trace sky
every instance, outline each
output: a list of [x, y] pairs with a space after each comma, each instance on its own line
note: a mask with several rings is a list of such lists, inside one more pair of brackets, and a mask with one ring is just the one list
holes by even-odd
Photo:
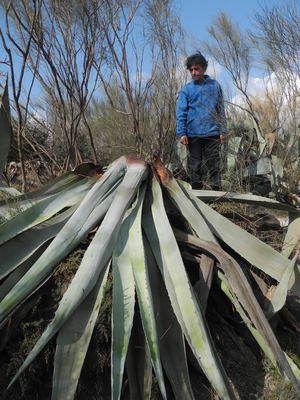
[[183, 25], [187, 32], [195, 36], [199, 40], [206, 40], [208, 37], [207, 28], [212, 22], [218, 13], [222, 11], [229, 15], [234, 23], [238, 23], [242, 31], [251, 27], [251, 17], [255, 12], [259, 10], [262, 4], [272, 5], [278, 3], [278, 1], [272, 0], [250, 0], [246, 1], [238, 0], [177, 0], [179, 5], [179, 11]]

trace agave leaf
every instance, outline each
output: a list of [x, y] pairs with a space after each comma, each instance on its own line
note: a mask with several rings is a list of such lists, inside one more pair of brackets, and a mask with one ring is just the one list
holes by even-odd
[[41, 246], [56, 235], [74, 212], [76, 208], [76, 205], [58, 215], [53, 217], [47, 221], [19, 234], [15, 238], [11, 239], [0, 246], [0, 258], [2, 261], [0, 271], [0, 278], [1, 280], [27, 259]]
[[130, 254], [137, 295], [143, 328], [146, 336], [147, 342], [150, 352], [153, 365], [161, 392], [164, 399], [166, 399], [166, 393], [160, 359], [157, 334], [153, 305], [153, 301], [150, 287], [148, 269], [146, 260], [142, 235], [142, 224], [141, 226], [142, 209], [146, 188], [145, 184], [140, 191], [137, 199], [137, 203], [131, 215], [131, 226], [129, 231], [130, 243]]
[[109, 269], [109, 263], [101, 272], [96, 284], [92, 290], [62, 327], [58, 334], [54, 365], [52, 400], [73, 400], [84, 361], [97, 318], [102, 301]]
[[243, 177], [249, 177], [262, 175], [267, 176], [271, 175], [272, 169], [272, 163], [270, 158], [265, 156], [262, 156], [262, 157], [250, 163], [250, 165], [244, 168], [243, 171]]
[[85, 178], [84, 180], [77, 182], [67, 189], [51, 196], [43, 200], [22, 212], [17, 215], [0, 226], [0, 245], [19, 234], [47, 220], [65, 208], [73, 206], [77, 203], [82, 200], [93, 184], [96, 180], [89, 178]]
[[3, 327], [1, 327], [0, 342], [0, 351], [4, 350], [8, 342], [13, 339], [20, 324], [28, 314], [33, 307], [37, 304], [39, 298], [39, 294], [37, 293], [25, 302], [18, 310], [12, 319]]
[[128, 239], [129, 235], [130, 215], [122, 223], [113, 255], [113, 290], [112, 313], [112, 354], [111, 367], [112, 399], [120, 400], [125, 361], [133, 323], [135, 299], [135, 286], [130, 256]]
[[46, 249], [49, 243], [47, 242], [40, 247], [28, 258], [4, 280], [0, 286], [0, 302], [26, 273], [32, 266]]
[[129, 384], [130, 400], [150, 400], [152, 380], [152, 370], [151, 357], [150, 353], [143, 330], [139, 314], [135, 313], [131, 336], [130, 338], [126, 361], [126, 370]]
[[[21, 192], [16, 189], [12, 187], [8, 187], [0, 186], [0, 192], [5, 192], [3, 193], [8, 194], [9, 197], [13, 197], [20, 196], [21, 194]], [[2, 216], [1, 207], [0, 205], [0, 207], [0, 216], [6, 217], [5, 216], [4, 212]], [[8, 201], [7, 199], [6, 201]], [[2, 204], [2, 201], [1, 202]]]
[[277, 360], [278, 366], [282, 374], [286, 374], [297, 391], [300, 391], [300, 387], [291, 369], [267, 320], [257, 301], [249, 284], [240, 267], [236, 261], [217, 245], [211, 242], [208, 242], [191, 235], [185, 233], [175, 229], [175, 233], [178, 240], [187, 242], [197, 246], [201, 249], [208, 252], [218, 260], [222, 269], [223, 269], [232, 289], [236, 295], [239, 301], [247, 312], [256, 327], [272, 351], [274, 356]]
[[[18, 195], [12, 199], [4, 200], [0, 201], [0, 215], [7, 219], [11, 219], [13, 214], [21, 212], [31, 207], [35, 204], [41, 201], [70, 187], [75, 183], [83, 180], [83, 177], [79, 176], [73, 172], [69, 172], [59, 177], [55, 178], [48, 183], [44, 185], [40, 188], [34, 191], [27, 193]], [[7, 189], [13, 189], [12, 187]]]
[[1, 176], [5, 169], [6, 164], [9, 151], [12, 131], [10, 117], [9, 95], [8, 94], [8, 78], [7, 76], [5, 85], [4, 90], [1, 97], [0, 116], [0, 185], [1, 183]]
[[[147, 175], [148, 171], [145, 163], [131, 163], [128, 168], [123, 181], [117, 189], [117, 193], [102, 223], [85, 253], [81, 263], [72, 281], [64, 295], [55, 314], [55, 316], [29, 354], [11, 382], [9, 386], [11, 386], [19, 376], [35, 358], [49, 341], [59, 330], [94, 287], [97, 280], [101, 272], [108, 262], [112, 254], [113, 247], [123, 218], [126, 211], [136, 193], [138, 187]], [[4, 299], [1, 303], [6, 303]], [[75, 213], [79, 210], [80, 206]]]
[[[78, 245], [83, 238], [87, 235], [90, 230], [100, 222], [111, 204], [114, 193], [103, 200], [91, 213], [79, 232], [71, 231], [69, 236], [64, 241], [64, 237], [67, 233], [65, 227], [63, 229], [54, 240], [56, 241], [56, 245], [50, 244], [48, 248], [44, 248], [45, 252], [36, 251], [40, 256], [33, 265], [30, 258], [28, 263], [26, 261], [11, 274], [16, 278], [19, 277], [19, 282], [15, 282], [16, 287], [13, 287], [4, 300], [4, 304], [2, 320], [0, 328], [5, 322], [25, 300], [48, 280], [54, 271], [54, 267]], [[20, 268], [20, 274], [17, 272]], [[25, 265], [27, 265], [25, 272]], [[10, 280], [10, 275], [8, 279]]]
[[[211, 222], [210, 218], [218, 224], [213, 226], [219, 230], [214, 232], [231, 247], [250, 262], [260, 269], [279, 281], [286, 277], [286, 271], [291, 271], [288, 287], [290, 289], [294, 284], [296, 293], [299, 285], [299, 278], [297, 279], [298, 270], [293, 267], [293, 264], [285, 258], [278, 257], [279, 253], [253, 236], [224, 217], [203, 203], [197, 203], [201, 211], [206, 210], [204, 215], [209, 223]], [[282, 254], [287, 258], [297, 242], [299, 238], [299, 224], [300, 218], [298, 218], [291, 223], [284, 242]], [[295, 209], [291, 206], [279, 203], [269, 199], [263, 199], [261, 203], [255, 201], [251, 204], [260, 204], [270, 208], [282, 209], [292, 211], [295, 215]], [[274, 259], [277, 255], [278, 260], [276, 266], [276, 269], [269, 259]], [[243, 250], [243, 246], [242, 241], [250, 247], [251, 251]], [[263, 258], [259, 264], [258, 260], [261, 254]], [[234, 242], [238, 245], [238, 249], [234, 246]], [[222, 228], [222, 220], [224, 223], [224, 228]], [[281, 271], [277, 271], [279, 267]], [[239, 237], [239, 240], [234, 239]], [[255, 253], [260, 251], [262, 253]], [[198, 236], [201, 237], [198, 232]], [[269, 262], [266, 264], [266, 260]]]
[[[169, 181], [165, 182], [165, 186], [171, 199], [175, 204], [190, 225], [200, 238], [212, 241], [212, 242], [217, 243], [216, 239], [212, 233], [203, 217], [192, 203], [187, 200], [186, 196], [174, 178], [169, 177]], [[212, 278], [213, 274], [214, 260], [207, 255], [203, 255], [200, 262], [200, 270], [202, 274], [202, 277], [199, 281], [195, 289], [203, 311], [205, 312], [208, 297], [211, 286]]]
[[17, 305], [33, 293], [52, 274], [54, 268], [68, 253], [74, 249], [93, 227], [97, 225], [107, 211], [110, 201], [109, 196], [119, 181], [124, 172], [125, 159], [120, 159], [119, 163], [115, 163], [113, 170], [109, 169], [103, 176], [101, 180], [96, 183], [69, 220], [42, 255], [32, 267], [3, 300], [0, 304], [0, 324], [7, 319]]
[[[58, 177], [53, 178], [50, 181], [39, 188], [31, 192], [23, 194], [19, 193], [18, 199], [13, 199], [11, 202], [6, 200], [0, 201], [0, 215], [5, 211], [2, 211], [8, 209], [16, 205], [19, 211], [24, 211], [22, 210], [30, 207], [37, 202], [53, 194], [55, 194], [66, 189], [76, 182], [78, 182], [84, 178], [90, 177], [94, 177], [96, 174], [96, 166], [91, 163], [82, 163], [75, 170], [66, 173]], [[13, 189], [12, 187], [7, 189]]]
[[289, 224], [288, 230], [286, 234], [282, 248], [281, 255], [282, 253], [285, 257], [289, 258], [292, 252], [296, 246], [300, 241], [300, 218], [297, 218]]
[[255, 119], [251, 116], [253, 126], [255, 130], [259, 144], [259, 156], [261, 156], [262, 155], [264, 150], [267, 143]]
[[202, 314], [187, 276], [178, 246], [164, 208], [161, 189], [156, 177], [154, 176], [152, 183], [152, 192], [153, 198], [150, 211], [149, 207], [145, 208], [144, 224], [144, 228], [164, 280], [173, 309], [179, 323], [198, 361], [215, 390], [222, 399], [235, 399], [234, 395], [213, 344], [205, 319]]
[[199, 279], [194, 286], [194, 289], [201, 305], [202, 309], [205, 313], [207, 305], [208, 296], [211, 288], [213, 276], [214, 268], [214, 259], [202, 253], [201, 258], [199, 263], [200, 275]]
[[171, 199], [175, 204], [185, 218], [189, 223], [200, 238], [212, 241], [212, 242], [217, 243], [216, 239], [201, 214], [191, 201], [187, 201], [187, 197], [176, 181], [173, 177], [169, 177], [168, 181], [164, 183], [164, 187], [165, 186]]
[[[291, 261], [263, 242], [235, 224], [214, 210], [189, 192], [187, 196], [191, 199], [193, 204], [197, 207], [216, 236], [218, 237], [249, 262], [278, 281], [280, 281], [285, 270], [290, 267]], [[182, 188], [184, 192], [186, 190]]]
[[183, 146], [178, 139], [174, 146], [175, 155], [176, 154], [179, 160], [179, 165], [185, 170], [187, 170], [187, 164], [188, 152], [186, 146]]
[[[222, 290], [230, 300], [246, 325], [261, 348], [266, 356], [272, 363], [277, 369], [278, 367], [277, 362], [270, 347], [268, 345], [262, 336], [258, 331], [253, 325], [245, 312], [239, 302], [237, 298], [231, 289], [229, 284], [224, 274], [220, 271], [218, 271], [218, 277], [220, 281], [220, 285]], [[290, 357], [285, 353], [284, 354], [296, 378], [300, 381], [300, 370]], [[285, 373], [284, 375], [285, 378], [288, 379]]]
[[149, 243], [146, 237], [144, 237], [146, 257], [149, 270], [150, 285], [153, 295], [154, 313], [155, 311], [157, 329], [159, 340], [159, 345], [162, 362], [165, 371], [173, 390], [176, 399], [179, 400], [183, 399], [188, 400], [193, 400], [194, 397], [190, 382], [186, 356], [184, 339], [182, 331], [177, 321], [164, 285]]
[[[265, 207], [269, 209], [274, 209], [286, 211], [290, 211], [296, 213], [300, 213], [297, 209], [288, 204], [282, 203], [272, 199], [261, 196], [255, 195], [248, 193], [244, 194], [232, 192], [219, 191], [205, 190], [190, 190], [192, 194], [201, 200], [205, 202], [210, 201], [225, 202], [246, 203], [244, 204], [255, 205]], [[182, 185], [182, 182], [179, 183]]]
[[271, 174], [270, 178], [271, 180], [271, 184], [274, 189], [272, 190], [279, 190], [275, 188], [278, 188], [282, 180], [283, 175], [284, 171], [284, 165], [283, 159], [280, 158], [275, 155], [271, 155]]
[[[15, 331], [19, 324], [30, 310], [36, 303], [39, 295], [37, 292], [36, 295], [31, 296], [31, 298], [26, 302], [15, 309], [16, 313], [6, 324], [4, 323], [0, 324], [1, 333], [2, 339], [1, 337], [0, 351], [2, 351], [10, 337]], [[28, 259], [17, 269], [11, 273], [7, 279], [1, 284], [0, 289], [0, 302], [11, 289], [25, 274], [28, 270], [33, 264], [40, 256], [47, 246], [47, 243], [40, 248]]]
[[299, 297], [300, 297], [300, 267], [299, 258], [297, 262], [296, 262], [294, 270], [292, 272], [289, 283], [289, 289], [291, 293]]
[[277, 286], [271, 298], [269, 299], [268, 308], [266, 311], [266, 315], [269, 320], [275, 313], [276, 313], [285, 305], [288, 291], [289, 287], [290, 280], [295, 268], [297, 268], [297, 262], [299, 254], [299, 250], [292, 261], [290, 268], [287, 268], [281, 280]]
[[[0, 279], [4, 277], [18, 266], [22, 262], [26, 260], [37, 248], [50, 239], [57, 235], [57, 234], [75, 211], [78, 205], [77, 205], [54, 217], [49, 220], [30, 229], [24, 232], [0, 246], [0, 258], [3, 257], [3, 262], [0, 271]], [[119, 185], [120, 181], [117, 181], [105, 195], [99, 198], [100, 204], [95, 207], [85, 222], [82, 228], [82, 232], [87, 232], [92, 229], [97, 222], [106, 212], [114, 196], [114, 189]]]
[[204, 313], [206, 312], [208, 294], [212, 284], [213, 274], [214, 271], [213, 266], [215, 261], [212, 257], [207, 257], [206, 254], [202, 253], [201, 256], [193, 254], [183, 249], [182, 253], [183, 261], [191, 262], [199, 266], [199, 280], [194, 283], [193, 287], [194, 291], [200, 305]]

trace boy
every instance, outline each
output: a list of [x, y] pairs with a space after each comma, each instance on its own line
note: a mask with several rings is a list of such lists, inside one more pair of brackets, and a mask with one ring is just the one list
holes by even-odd
[[190, 72], [192, 80], [182, 88], [178, 97], [176, 114], [177, 132], [181, 144], [188, 146], [188, 168], [191, 184], [193, 189], [202, 189], [206, 173], [207, 171], [209, 175], [209, 182], [212, 190], [221, 190], [220, 167], [220, 148], [223, 136], [226, 132], [226, 120], [224, 108], [224, 103], [222, 90], [220, 84], [205, 74], [208, 65], [207, 61], [201, 53], [197, 53], [187, 58], [186, 63], [186, 67]]

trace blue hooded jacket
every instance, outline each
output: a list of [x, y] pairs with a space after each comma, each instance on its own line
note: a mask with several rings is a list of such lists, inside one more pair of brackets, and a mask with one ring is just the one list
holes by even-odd
[[223, 95], [221, 87], [217, 81], [212, 79], [207, 75], [205, 75], [205, 81], [202, 83], [194, 80], [185, 85], [181, 90], [177, 101], [176, 120], [177, 128], [176, 130], [178, 138], [184, 135], [191, 137], [204, 137], [217, 136], [226, 133], [226, 119], [225, 115]]

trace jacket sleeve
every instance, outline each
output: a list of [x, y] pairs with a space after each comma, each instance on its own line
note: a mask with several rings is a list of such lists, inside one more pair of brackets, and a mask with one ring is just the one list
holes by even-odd
[[179, 138], [184, 135], [187, 135], [187, 123], [188, 103], [188, 99], [186, 94], [184, 90], [182, 89], [178, 97], [177, 103], [176, 114], [176, 131], [177, 135]]
[[224, 101], [223, 92], [221, 87], [219, 84], [218, 94], [217, 105], [216, 109], [217, 113], [217, 123], [219, 128], [220, 136], [222, 133], [222, 135], [226, 134], [227, 130], [227, 124], [225, 112]]

